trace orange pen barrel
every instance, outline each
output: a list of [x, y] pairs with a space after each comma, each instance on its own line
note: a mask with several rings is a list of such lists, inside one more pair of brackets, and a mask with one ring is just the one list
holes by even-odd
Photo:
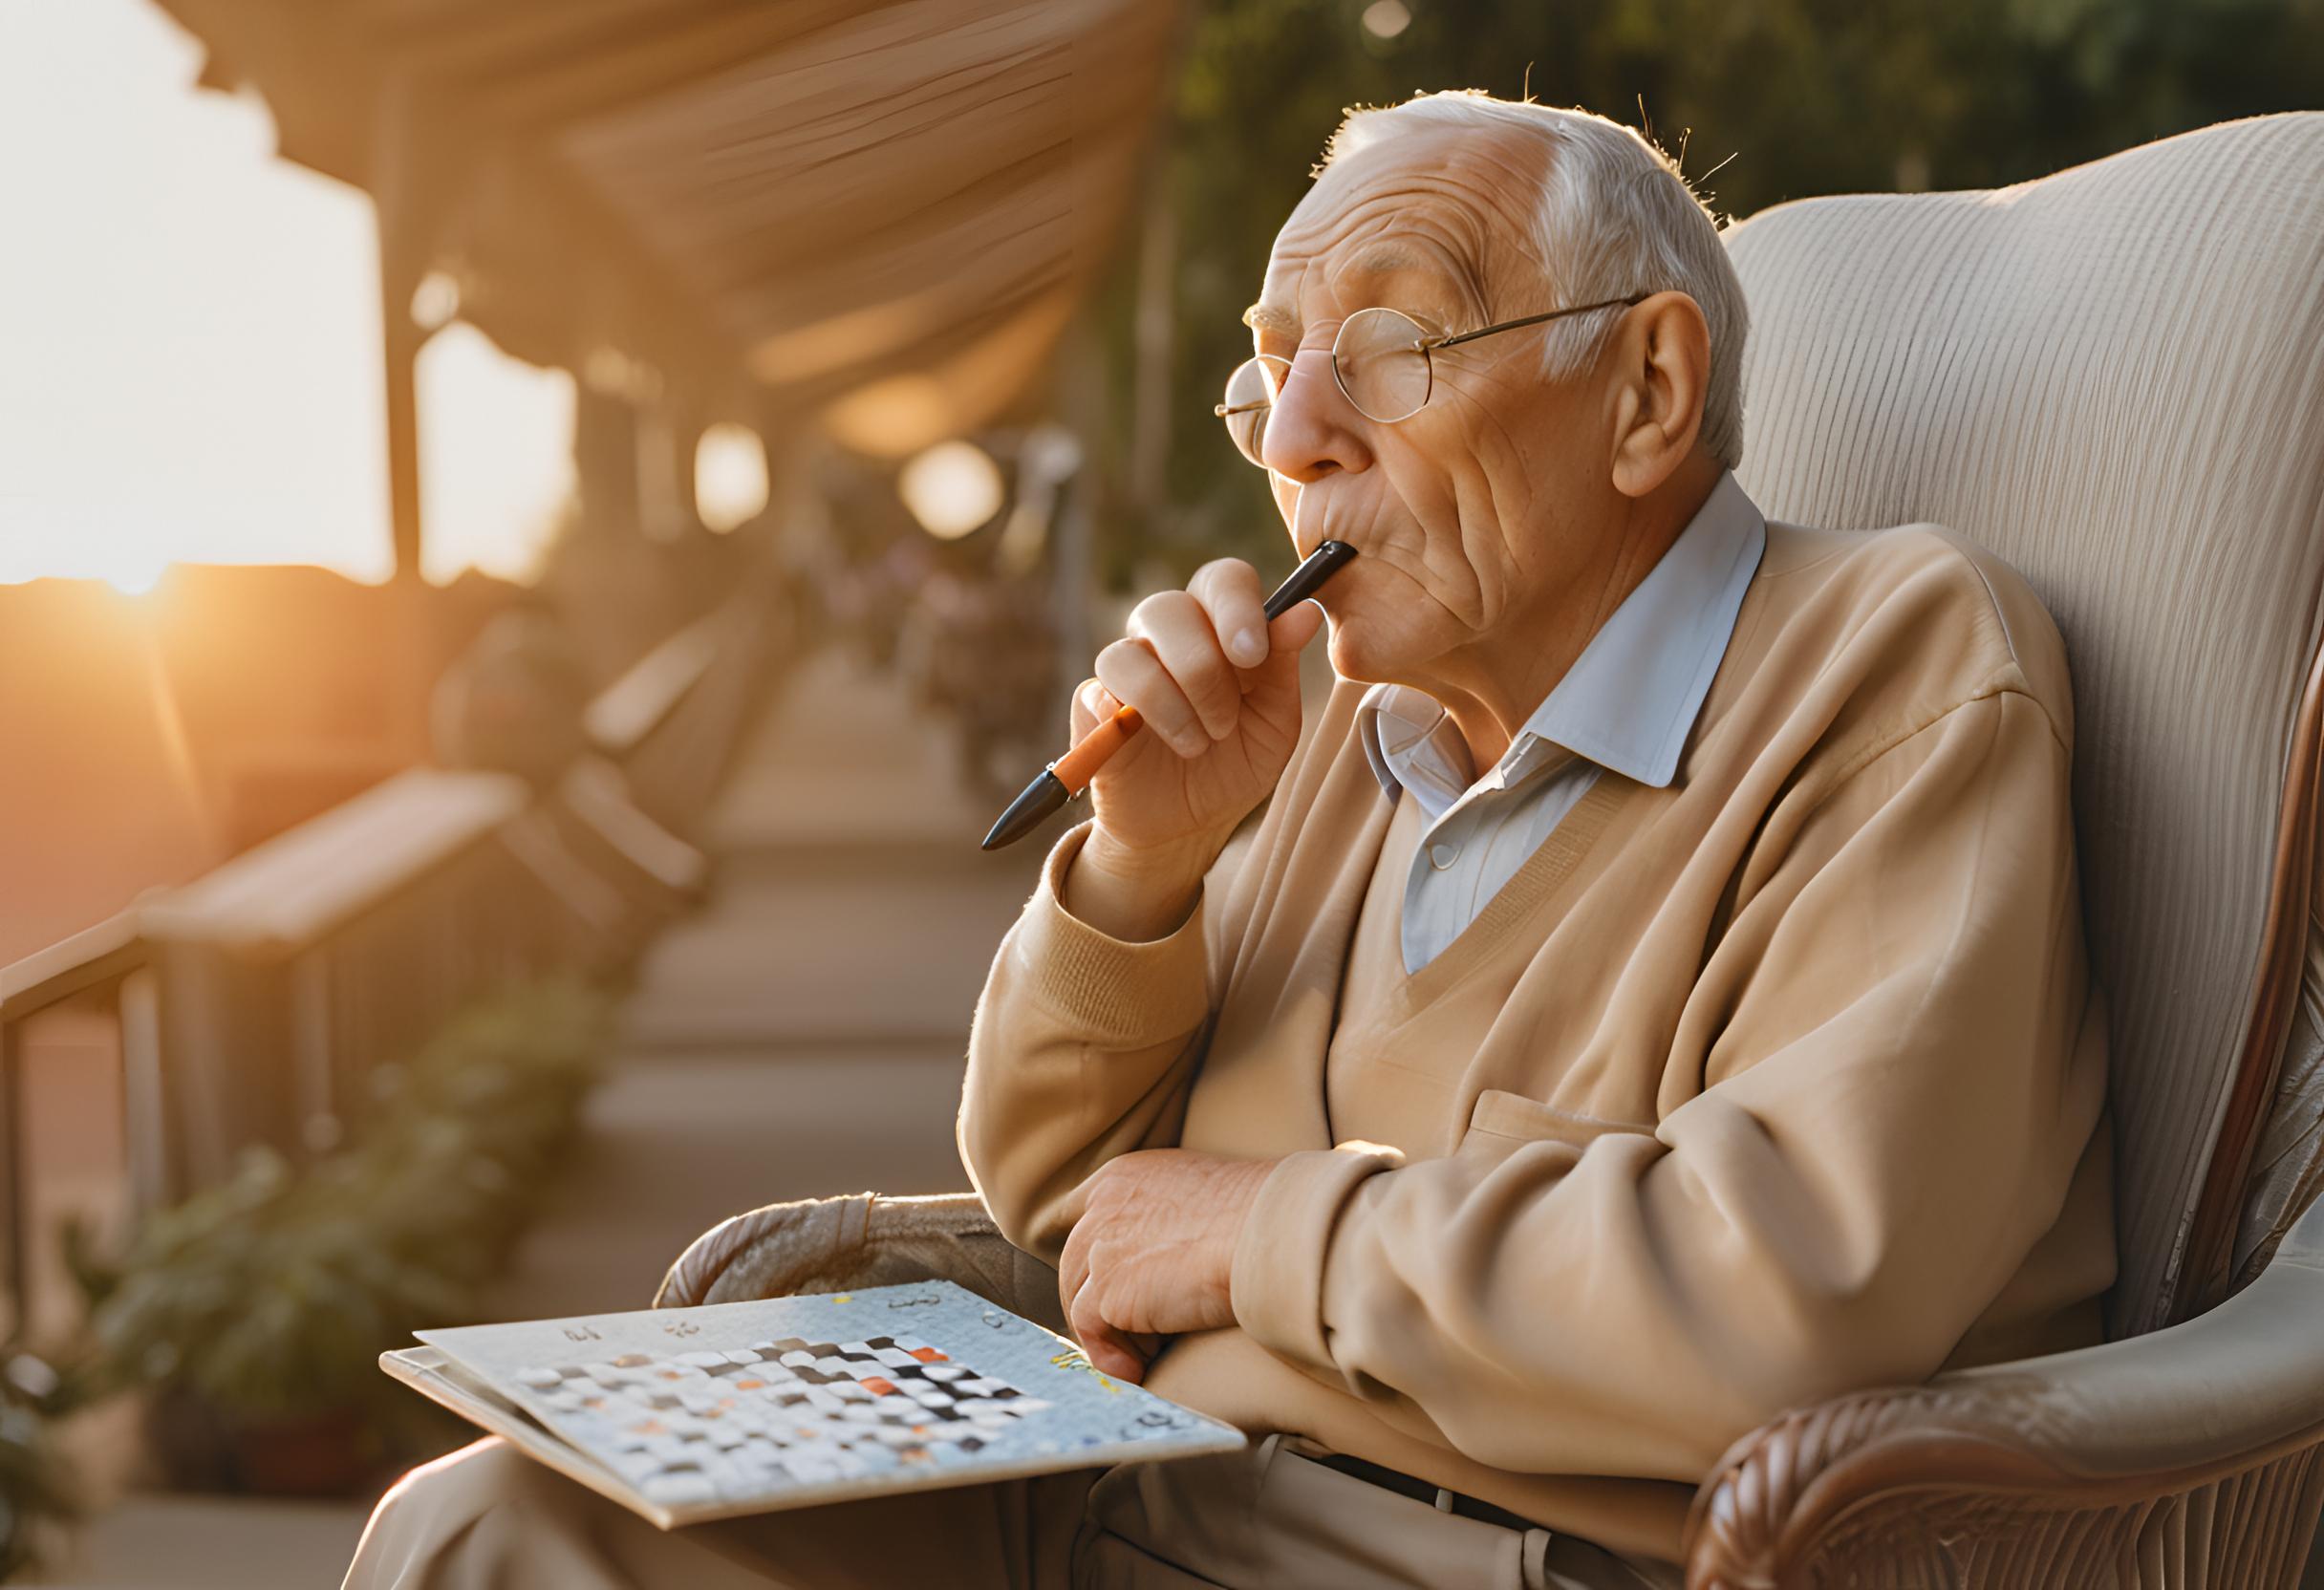
[[1051, 764], [1049, 771], [1071, 795], [1077, 796], [1085, 790], [1096, 770], [1113, 756], [1143, 725], [1142, 718], [1133, 707], [1123, 706], [1108, 720], [1098, 724], [1072, 748]]
[[[1095, 772], [1144, 726], [1137, 710], [1124, 705], [1033, 779], [986, 833], [980, 848], [988, 851], [1003, 848], [1027, 835], [1086, 791]], [[1353, 546], [1328, 539], [1308, 555], [1260, 605], [1270, 623], [1299, 602], [1308, 599], [1326, 579], [1357, 553]]]

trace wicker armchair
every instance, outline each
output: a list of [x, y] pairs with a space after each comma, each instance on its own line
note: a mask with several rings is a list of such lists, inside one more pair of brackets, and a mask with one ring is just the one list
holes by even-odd
[[[1773, 518], [1845, 528], [1934, 519], [1995, 548], [2034, 582], [2065, 632], [2077, 684], [2077, 814], [2092, 955], [2110, 1010], [2120, 1278], [2109, 1301], [2110, 1343], [1797, 1408], [1737, 1441], [1699, 1490], [1687, 1539], [1689, 1590], [1791, 1587], [2286, 1587], [2300, 1583], [2324, 1493], [2324, 944], [2314, 846], [2324, 732], [2324, 114], [2227, 123], [1995, 193], [1816, 199], [1769, 210], [1730, 234], [1753, 308], [1745, 483]], [[1047, 1271], [1007, 1249], [972, 1201], [863, 1198], [763, 1210], [708, 1233], [672, 1271], [664, 1300], [691, 1301], [942, 1274], [1056, 1322]]]

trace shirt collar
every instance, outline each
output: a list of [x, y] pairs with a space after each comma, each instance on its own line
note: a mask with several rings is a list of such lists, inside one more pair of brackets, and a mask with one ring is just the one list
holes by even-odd
[[[1544, 740], [1636, 782], [1660, 788], [1672, 783], [1685, 743], [1730, 642], [1742, 600], [1759, 563], [1765, 541], [1765, 519], [1730, 472], [1723, 472], [1706, 501], [1661, 559], [1592, 637], [1578, 659], [1514, 738], [1499, 768], [1512, 784], [1542, 759]], [[1440, 703], [1409, 686], [1378, 684], [1367, 691], [1357, 710], [1359, 736], [1372, 769], [1391, 800], [1409, 786], [1433, 821], [1474, 781], [1464, 743]]]

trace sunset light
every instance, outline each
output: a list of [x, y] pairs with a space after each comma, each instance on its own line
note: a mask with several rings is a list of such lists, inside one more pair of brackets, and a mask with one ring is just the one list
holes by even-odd
[[[203, 50], [146, 0], [14, 0], [0, 9], [0, 183], [11, 244], [0, 271], [0, 428], [10, 464], [0, 479], [0, 585], [46, 576], [98, 578], [128, 591], [151, 591], [170, 562], [316, 564], [366, 582], [390, 573], [378, 274], [373, 205], [365, 194], [275, 157], [273, 121], [262, 100], [195, 88]], [[481, 334], [453, 324], [421, 361], [426, 505], [433, 519], [424, 573], [439, 583], [470, 567], [528, 578], [570, 479], [571, 381], [502, 356]], [[458, 301], [437, 289], [420, 307], [448, 318]]]
[[118, 556], [98, 569], [97, 576], [125, 595], [142, 595], [156, 589], [171, 565], [149, 547], [133, 545], [124, 548]]
[[[0, 0], [0, 1590], [947, 1584], [980, 1590], [1939, 1585], [1974, 1590], [2324, 1590], [2324, 978], [2315, 888], [2324, 830], [2324, 0]], [[1252, 381], [1252, 296], [1302, 333], [1302, 379]]]

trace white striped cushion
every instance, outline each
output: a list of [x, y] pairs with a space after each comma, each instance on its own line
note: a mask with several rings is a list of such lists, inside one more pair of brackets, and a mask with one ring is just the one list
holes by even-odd
[[2097, 969], [2111, 1009], [2121, 1275], [2110, 1309], [2118, 1335], [2153, 1327], [2166, 1317], [2192, 1211], [2250, 1015], [2290, 729], [2318, 633], [2324, 572], [2324, 115], [2301, 114], [2222, 124], [2013, 187], [1988, 192], [1814, 199], [1770, 209], [1729, 233], [1754, 314], [1746, 369], [1746, 484], [1772, 518], [1851, 529], [1932, 519], [1990, 546], [2023, 571], [2055, 614], [2069, 644], [2077, 698], [2077, 797], [2085, 902]]

